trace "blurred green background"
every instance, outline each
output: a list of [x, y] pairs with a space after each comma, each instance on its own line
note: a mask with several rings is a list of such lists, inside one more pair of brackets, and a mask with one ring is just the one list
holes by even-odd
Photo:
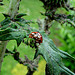
[[[54, 22], [51, 28], [50, 27], [51, 34], [49, 36], [52, 40], [53, 38], [53, 40], [56, 45], [57, 46], [61, 49], [69, 53], [73, 56], [75, 57], [75, 42], [74, 44], [75, 40], [75, 29], [68, 24], [67, 23], [67, 27], [66, 24], [65, 24], [61, 26], [58, 22], [54, 21]], [[44, 8], [42, 7], [43, 5], [41, 1], [37, 0], [22, 0], [20, 4], [20, 8], [19, 12], [21, 13], [25, 13], [28, 15], [22, 18], [25, 18], [27, 20], [31, 20], [35, 22], [34, 24], [30, 24], [30, 26], [37, 28], [38, 28], [38, 26], [36, 22], [39, 17], [39, 19], [43, 19], [46, 18], [39, 13], [41, 12], [45, 12]], [[13, 56], [8, 55], [10, 56], [6, 56], [3, 60], [1, 75], [25, 75], [27, 72], [27, 67], [22, 65], [23, 64], [20, 64], [11, 57]], [[21, 44], [17, 49], [20, 53], [20, 58], [21, 56], [24, 60], [24, 55], [27, 55], [28, 58], [32, 60], [34, 56], [35, 51], [34, 47], [33, 49], [28, 46], [23, 44], [22, 42]], [[39, 66], [37, 72], [34, 73], [34, 75], [45, 75], [45, 64], [46, 64], [45, 60], [41, 57], [40, 61], [39, 62]], [[1, 14], [3, 13], [7, 13], [9, 8], [9, 2], [8, 0], [4, 0], [4, 6], [0, 6], [0, 20], [1, 22], [4, 18], [5, 17]], [[68, 62], [64, 60], [63, 60], [66, 66], [72, 70], [74, 73], [75, 71], [75, 62], [71, 61], [68, 60]], [[16, 41], [15, 40], [11, 40], [8, 44], [7, 47], [9, 50], [13, 50], [15, 46], [17, 47]], [[71, 11], [69, 11], [69, 12], [62, 8], [61, 8], [57, 10], [57, 14], [58, 13], [64, 14], [63, 13], [68, 15], [69, 14], [74, 14], [75, 16], [75, 12]], [[75, 0], [71, 0], [71, 2], [70, 0], [71, 6], [75, 6]], [[55, 32], [54, 30], [55, 28]]]

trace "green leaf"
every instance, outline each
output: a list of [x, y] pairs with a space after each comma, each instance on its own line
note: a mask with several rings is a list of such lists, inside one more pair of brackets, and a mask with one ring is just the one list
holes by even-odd
[[3, 14], [5, 18], [10, 17], [8, 14], [2, 13]]
[[7, 25], [7, 24], [11, 23], [11, 22], [10, 18], [8, 18], [4, 19], [1, 23], [0, 21], [1, 26]]
[[72, 22], [73, 20], [74, 15], [69, 15], [68, 14], [67, 19], [70, 19]]
[[17, 42], [18, 46], [19, 46], [21, 42], [24, 38], [25, 36], [26, 38], [26, 34], [25, 30], [20, 30], [22, 29], [18, 30], [20, 29], [6, 28], [8, 29], [0, 30], [0, 41], [13, 40], [17, 40]]
[[3, 41], [16, 39], [21, 38], [26, 36], [26, 35], [25, 31], [22, 31], [17, 29], [7, 28], [8, 29], [0, 30], [0, 41]]
[[16, 39], [17, 43], [17, 46], [19, 46], [23, 40], [24, 38], [25, 37]]
[[68, 53], [61, 50], [57, 48], [51, 39], [49, 41], [49, 45], [50, 45], [52, 49], [59, 53], [62, 58], [68, 59], [75, 60], [75, 58], [73, 57], [69, 54]]
[[17, 18], [21, 18], [22, 16], [26, 16], [28, 14], [20, 13], [15, 17]]

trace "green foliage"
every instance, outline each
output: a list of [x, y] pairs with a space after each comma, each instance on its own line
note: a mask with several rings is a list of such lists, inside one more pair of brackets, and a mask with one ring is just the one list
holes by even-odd
[[21, 18], [22, 16], [26, 16], [28, 14], [26, 14], [21, 13], [17, 15], [16, 18]]
[[2, 14], [6, 17], [5, 18], [0, 24], [1, 24], [0, 33], [0, 41], [12, 40], [16, 40], [17, 42], [18, 47], [21, 43], [21, 41], [22, 43], [25, 37], [26, 39], [25, 45], [26, 44], [33, 48], [34, 47], [36, 48], [37, 52], [35, 54], [35, 59], [38, 55], [42, 55], [46, 62], [46, 67], [45, 71], [46, 69], [46, 74], [49, 75], [59, 75], [61, 71], [62, 72], [66, 73], [66, 75], [74, 75], [74, 73], [72, 72], [67, 68], [63, 65], [62, 58], [63, 58], [75, 61], [75, 58], [73, 57], [69, 54], [65, 52], [58, 49], [54, 44], [52, 40], [48, 38], [46, 34], [44, 32], [40, 32], [42, 35], [43, 39], [43, 43], [38, 47], [36, 43], [32, 41], [36, 41], [32, 39], [30, 41], [29, 39], [30, 43], [28, 43], [28, 35], [32, 32], [35, 31], [39, 31], [39, 30], [31, 28], [28, 24], [29, 23], [32, 21], [28, 21], [28, 22], [24, 19], [20, 17], [27, 15], [25, 14], [21, 14], [17, 15], [14, 19], [10, 19], [10, 16], [9, 16], [5, 14]]
[[[14, 23], [14, 22], [8, 23], [8, 25], [6, 24], [6, 25], [0, 28], [1, 30], [0, 30], [0, 39], [1, 41], [6, 41], [6, 40], [14, 40], [15, 39], [17, 41], [17, 44], [19, 45], [25, 36], [26, 37], [26, 32], [22, 30], [22, 28], [20, 28], [20, 26], [18, 24]], [[9, 21], [8, 21], [9, 22]], [[5, 23], [5, 22], [4, 23]], [[4, 25], [4, 24], [3, 25]]]
[[[47, 37], [48, 36], [44, 34], [46, 33], [39, 32], [41, 33], [43, 38], [43, 43], [38, 47], [39, 48], [35, 47], [35, 43], [32, 45], [38, 50], [36, 54], [35, 53], [35, 58], [40, 54], [43, 56], [46, 61], [46, 73], [53, 75], [53, 74], [56, 75], [60, 74], [61, 70], [62, 69], [65, 73], [70, 75], [70, 74], [74, 75], [74, 73], [73, 73], [65, 67], [64, 66], [61, 59], [61, 55], [64, 59], [64, 55], [66, 59], [68, 57], [73, 59], [74, 61], [75, 59], [73, 57], [68, 54], [64, 52], [65, 53], [61, 52], [60, 54], [60, 50], [56, 48], [57, 47], [53, 44], [52, 40], [51, 40]], [[25, 20], [20, 17], [22, 16], [19, 17], [20, 21], [19, 19], [18, 24], [17, 21], [13, 20], [11, 20], [9, 19], [7, 22], [8, 23], [4, 25], [3, 23], [5, 23], [6, 21], [5, 22], [1, 22], [3, 26], [0, 28], [0, 36], [1, 34], [0, 39], [1, 41], [10, 40], [14, 40], [12, 39], [17, 40], [17, 44], [20, 45], [20, 43], [25, 39], [23, 38], [28, 38], [28, 35], [26, 35], [34, 31], [38, 31], [36, 29], [32, 29], [32, 28], [28, 26], [30, 25], [25, 24], [26, 21]], [[8, 21], [10, 20], [10, 22]], [[31, 39], [30, 41], [32, 41]], [[63, 53], [63, 57], [62, 55]]]
[[[67, 52], [73, 56], [75, 57], [75, 43], [74, 45], [75, 39], [75, 29], [73, 28], [68, 27], [70, 26], [65, 26], [65, 23], [64, 25], [59, 27], [62, 29], [58, 31], [60, 32], [58, 36], [55, 37], [59, 39], [59, 40], [62, 44], [59, 48]], [[72, 63], [75, 61], [68, 60], [70, 61], [66, 61], [64, 60], [66, 66], [68, 67], [73, 71], [75, 71], [75, 66], [74, 68], [75, 63]], [[64, 32], [64, 30], [65, 30], [65, 31]]]

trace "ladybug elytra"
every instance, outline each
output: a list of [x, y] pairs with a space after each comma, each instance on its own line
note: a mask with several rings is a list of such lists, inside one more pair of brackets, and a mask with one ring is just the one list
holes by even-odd
[[31, 32], [33, 33], [29, 34], [29, 38], [31, 38], [35, 39], [36, 43], [40, 43], [38, 44], [42, 43], [43, 39], [41, 34], [38, 32]]

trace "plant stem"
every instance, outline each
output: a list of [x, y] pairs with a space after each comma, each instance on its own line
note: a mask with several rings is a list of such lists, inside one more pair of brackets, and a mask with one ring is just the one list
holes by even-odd
[[[11, 0], [10, 3], [8, 13], [10, 15], [11, 19], [13, 19], [17, 13], [19, 6], [19, 4], [21, 0]], [[0, 41], [0, 75], [1, 75], [1, 67], [4, 55], [5, 54], [6, 46], [8, 42], [9, 41]]]
[[[4, 56], [7, 43], [7, 41], [0, 41], [0, 71], [1, 73], [1, 67], [3, 60], [3, 58]], [[1, 75], [2, 74], [0, 74], [0, 75]]]
[[19, 5], [21, 0], [11, 0], [10, 2], [8, 14], [12, 17], [10, 18], [13, 19], [17, 13], [17, 12], [19, 9]]
[[[28, 66], [28, 71], [26, 75], [33, 75], [33, 73], [37, 70], [31, 70], [30, 66], [29, 68]], [[40, 59], [40, 54], [35, 60], [34, 58], [34, 63], [37, 67], [35, 68], [38, 68], [38, 63]]]
[[19, 8], [19, 4], [21, 0], [11, 0], [10, 2], [8, 14], [12, 17], [10, 18], [13, 19], [17, 13], [17, 12]]

